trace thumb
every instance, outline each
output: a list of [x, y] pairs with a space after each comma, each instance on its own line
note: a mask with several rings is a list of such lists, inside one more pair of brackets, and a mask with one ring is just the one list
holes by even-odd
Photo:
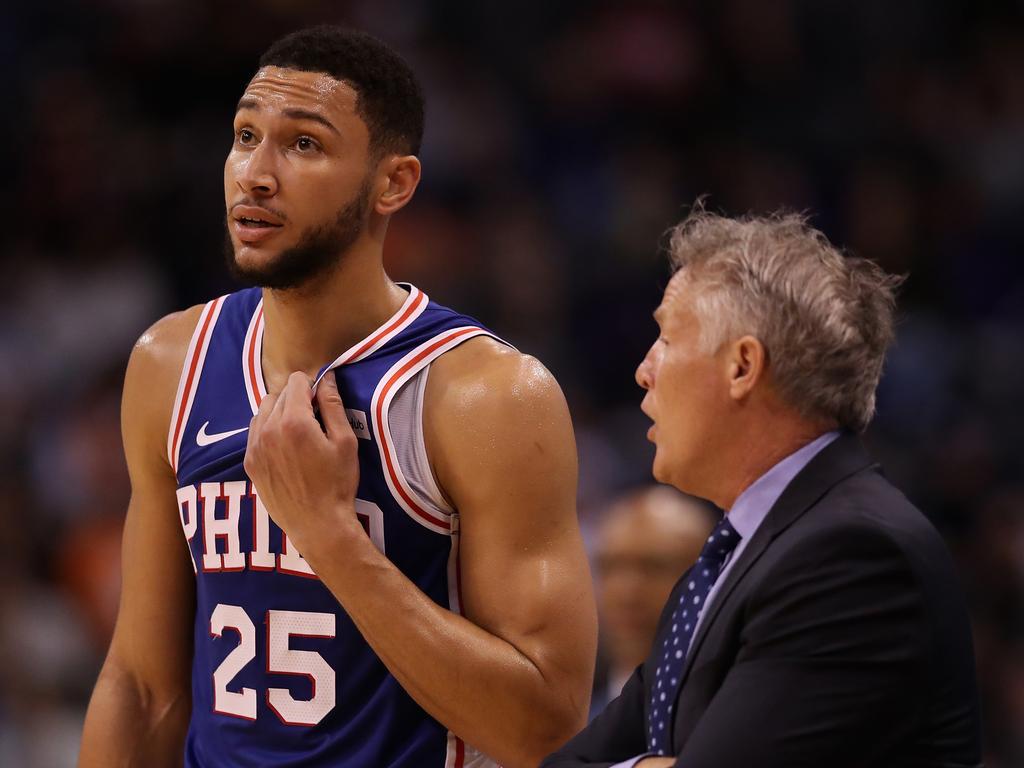
[[351, 429], [337, 385], [335, 371], [330, 371], [320, 380], [316, 393], [316, 399], [320, 414], [328, 437], [333, 438]]

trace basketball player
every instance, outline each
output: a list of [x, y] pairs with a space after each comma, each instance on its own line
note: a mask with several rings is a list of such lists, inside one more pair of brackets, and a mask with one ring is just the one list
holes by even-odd
[[321, 26], [290, 35], [270, 47], [238, 104], [224, 178], [231, 268], [258, 286], [161, 319], [141, 337], [130, 358], [124, 389], [123, 433], [133, 490], [125, 527], [123, 592], [117, 627], [87, 715], [80, 765], [196, 766], [531, 766], [585, 723], [595, 649], [595, 610], [574, 507], [576, 457], [568, 412], [558, 385], [539, 363], [497, 340], [475, 321], [431, 302], [420, 289], [391, 282], [381, 264], [388, 219], [410, 201], [419, 180], [423, 103], [408, 65], [380, 42], [360, 33]]

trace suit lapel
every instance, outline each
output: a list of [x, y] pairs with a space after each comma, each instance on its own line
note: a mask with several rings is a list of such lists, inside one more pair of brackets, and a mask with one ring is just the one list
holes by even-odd
[[687, 678], [710, 628], [738, 585], [774, 539], [810, 508], [829, 490], [848, 476], [874, 465], [857, 437], [850, 433], [843, 433], [814, 457], [794, 478], [779, 497], [726, 577], [701, 622], [685, 661], [678, 695], [682, 695]]

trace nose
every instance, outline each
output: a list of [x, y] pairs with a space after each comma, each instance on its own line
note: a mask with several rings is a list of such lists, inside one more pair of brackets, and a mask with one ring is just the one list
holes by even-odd
[[276, 194], [278, 190], [278, 181], [275, 164], [275, 156], [273, 148], [269, 142], [264, 141], [246, 154], [237, 167], [236, 182], [243, 191], [254, 197], [270, 197]]
[[635, 379], [638, 385], [645, 390], [649, 390], [653, 384], [654, 378], [654, 374], [651, 351], [649, 351], [636, 370], [635, 375]]

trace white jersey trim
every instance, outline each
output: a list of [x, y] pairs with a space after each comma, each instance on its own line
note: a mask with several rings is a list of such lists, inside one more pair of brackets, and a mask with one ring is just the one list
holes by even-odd
[[242, 358], [243, 378], [249, 403], [254, 416], [258, 412], [260, 404], [267, 393], [262, 367], [262, 345], [264, 332], [263, 303], [262, 297], [253, 312], [242, 347]]
[[340, 366], [364, 359], [385, 345], [415, 321], [427, 307], [429, 300], [427, 295], [411, 284], [399, 283], [409, 288], [409, 295], [398, 310], [384, 323], [362, 340], [358, 342], [337, 358], [320, 373], [313, 385], [314, 392], [321, 379], [330, 371]]
[[380, 380], [371, 398], [371, 422], [374, 432], [378, 437], [378, 444], [384, 477], [395, 501], [414, 520], [430, 530], [443, 535], [449, 535], [451, 513], [437, 509], [411, 487], [403, 472], [397, 455], [388, 417], [391, 401], [407, 381], [439, 356], [470, 339], [482, 335], [494, 337], [490, 332], [476, 326], [465, 326], [447, 330], [419, 345], [394, 364]]
[[207, 303], [202, 310], [185, 356], [170, 420], [167, 445], [168, 461], [177, 476], [182, 438], [192, 407], [204, 364], [211, 337], [226, 296], [222, 296]]

